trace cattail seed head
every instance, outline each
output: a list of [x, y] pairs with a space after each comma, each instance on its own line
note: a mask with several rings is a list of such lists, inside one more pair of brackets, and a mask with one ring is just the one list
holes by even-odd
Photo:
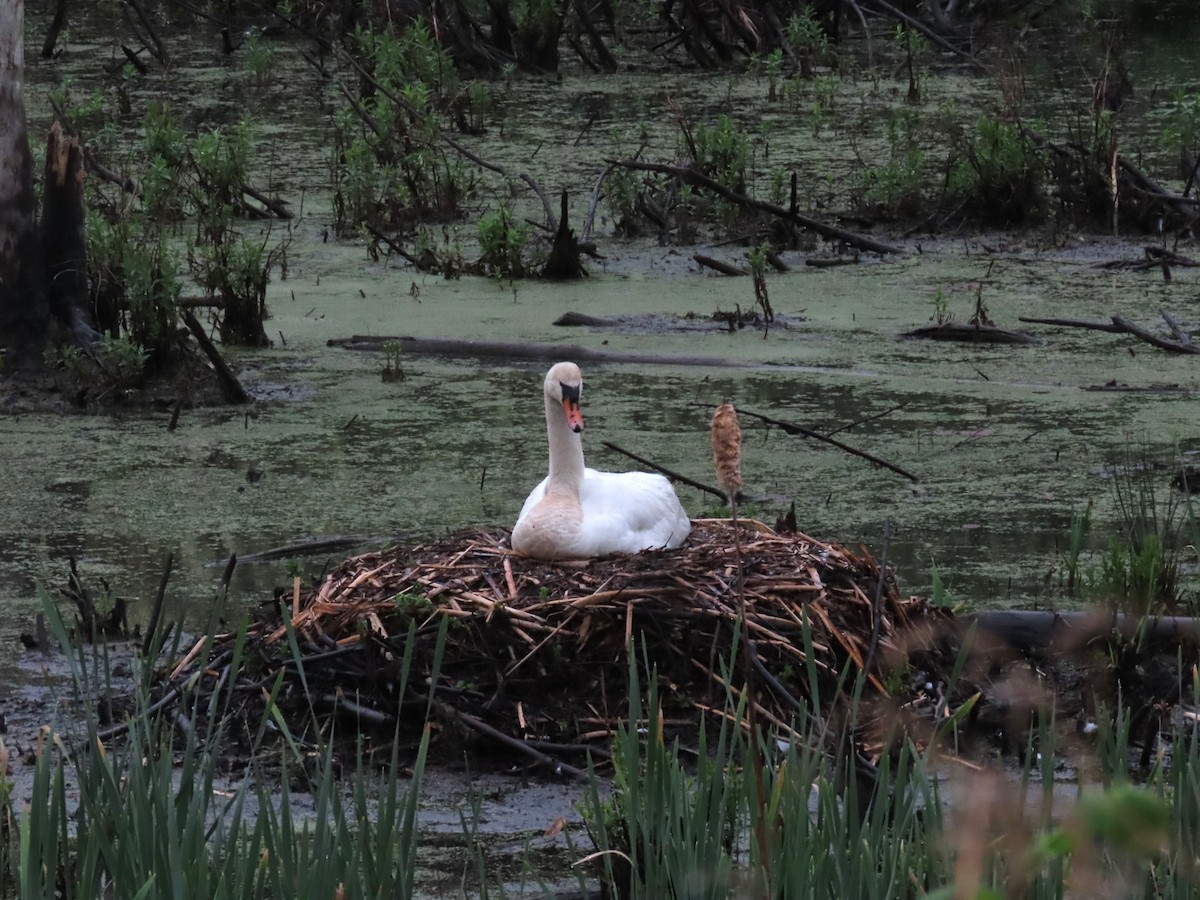
[[718, 483], [731, 502], [742, 486], [741, 465], [741, 432], [734, 406], [730, 403], [724, 403], [715, 410], [711, 423], [711, 436], [714, 466]]

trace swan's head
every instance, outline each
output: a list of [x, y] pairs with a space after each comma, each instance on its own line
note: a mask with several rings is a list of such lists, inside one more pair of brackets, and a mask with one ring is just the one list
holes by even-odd
[[582, 389], [582, 375], [578, 366], [570, 362], [561, 362], [554, 365], [547, 374], [544, 387], [546, 396], [556, 404], [561, 404], [565, 412], [568, 425], [576, 434], [583, 430], [583, 422], [580, 407], [580, 400]]

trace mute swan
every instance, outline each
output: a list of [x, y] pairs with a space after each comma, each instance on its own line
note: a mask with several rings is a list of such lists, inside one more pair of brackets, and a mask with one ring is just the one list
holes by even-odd
[[527, 497], [512, 533], [512, 548], [521, 553], [541, 559], [579, 559], [618, 553], [628, 554], [651, 548], [679, 547], [690, 533], [691, 523], [669, 481], [663, 475], [640, 472], [611, 473], [585, 468], [580, 432], [584, 428], [579, 404], [583, 379], [576, 363], [559, 362], [550, 369], [543, 384], [549, 451], [549, 475]]

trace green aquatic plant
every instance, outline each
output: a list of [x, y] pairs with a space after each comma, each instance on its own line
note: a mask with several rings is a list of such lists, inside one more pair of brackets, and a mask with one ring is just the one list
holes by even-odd
[[253, 29], [247, 35], [239, 50], [242, 61], [242, 68], [251, 82], [260, 87], [267, 83], [276, 66], [277, 54], [274, 45], [263, 37], [259, 30]]
[[515, 279], [525, 275], [525, 264], [523, 256], [528, 240], [528, 232], [526, 226], [516, 218], [507, 207], [499, 206], [481, 216], [478, 223], [478, 237], [481, 249], [480, 264], [486, 273], [500, 278]]
[[1184, 182], [1183, 194], [1188, 197], [1194, 189], [1200, 172], [1200, 94], [1180, 87], [1175, 93], [1167, 110], [1161, 138], [1163, 146], [1167, 153], [1179, 158], [1179, 174]]
[[1169, 492], [1161, 499], [1159, 470], [1148, 450], [1131, 446], [1126, 449], [1123, 459], [1110, 468], [1114, 499], [1121, 519], [1121, 533], [1111, 538], [1100, 568], [1100, 590], [1131, 611], [1146, 613], [1154, 611], [1174, 610], [1182, 598], [1181, 549], [1186, 542], [1185, 521], [1178, 496]]
[[738, 192], [744, 191], [750, 155], [749, 135], [745, 129], [740, 127], [727, 115], [720, 115], [714, 123], [697, 125], [690, 135], [684, 134], [685, 143], [693, 154], [693, 163], [709, 173], [723, 185]]
[[[0, 897], [42, 898], [106, 896], [119, 900], [166, 897], [286, 898], [375, 897], [410, 898], [416, 896], [417, 812], [431, 732], [426, 728], [412, 758], [402, 757], [398, 738], [381, 770], [359, 749], [351, 772], [338, 776], [343, 763], [327, 734], [312, 748], [294, 735], [277, 710], [279, 681], [266, 683], [266, 711], [260, 727], [236, 734], [252, 761], [243, 775], [229, 775], [226, 752], [234, 738], [222, 723], [235, 700], [232, 685], [221, 682], [210, 696], [188, 694], [173, 717], [155, 717], [149, 698], [139, 690], [124, 721], [121, 739], [101, 731], [96, 703], [80, 702], [73, 734], [48, 731], [36, 748], [31, 791], [20, 809], [0, 801]], [[49, 627], [65, 655], [73, 687], [82, 699], [111, 689], [107, 656], [73, 642], [52, 600], [42, 598]], [[270, 771], [253, 762], [273, 733], [281, 745]], [[248, 651], [243, 626], [227, 659], [235, 671]], [[398, 674], [402, 695], [412, 660], [406, 655]]]
[[877, 206], [886, 214], [896, 216], [914, 215], [920, 211], [924, 202], [926, 153], [921, 144], [923, 119], [916, 109], [899, 108], [890, 112], [886, 129], [888, 150], [886, 162], [868, 166], [858, 174], [859, 190], [866, 201]]
[[981, 116], [974, 124], [972, 131], [959, 139], [952, 149], [947, 189], [951, 199], [963, 205], [971, 216], [996, 226], [1035, 222], [1044, 214], [1046, 203], [1044, 188], [1044, 164], [1031, 139], [1018, 123], [1001, 121], [993, 117]]
[[898, 24], [893, 34], [893, 42], [903, 62], [908, 78], [907, 102], [918, 103], [921, 99], [921, 85], [924, 65], [929, 55], [930, 47], [929, 41], [924, 34], [905, 24]]
[[[347, 52], [355, 59], [362, 75], [358, 92], [334, 116], [334, 133], [330, 164], [335, 220], [338, 231], [350, 231], [368, 224], [378, 228], [447, 219], [458, 215], [462, 199], [473, 189], [473, 179], [459, 156], [450, 153], [441, 135], [446, 119], [454, 123], [456, 107], [460, 120], [469, 123], [483, 114], [483, 88], [461, 90], [461, 77], [452, 59], [423, 20], [417, 17], [401, 29], [358, 27], [350, 37]], [[467, 97], [465, 117], [460, 96]]]
[[[406, 376], [402, 366], [401, 356], [402, 352], [402, 344], [398, 341], [391, 341], [384, 345], [384, 367], [381, 374], [382, 380], [386, 383], [401, 381], [405, 380]], [[397, 595], [396, 599], [398, 606], [402, 598], [407, 599], [407, 595]]]
[[1065, 588], [1069, 594], [1074, 594], [1081, 586], [1081, 559], [1085, 544], [1091, 530], [1093, 507], [1093, 502], [1090, 498], [1083, 510], [1077, 509], [1072, 510], [1068, 536], [1068, 549], [1061, 568], [1066, 574]]
[[[754, 289], [755, 301], [762, 313], [764, 322], [767, 326], [774, 322], [774, 313], [769, 298], [766, 277], [769, 256], [771, 249], [769, 244], [765, 242], [760, 245], [751, 249], [747, 255]], [[764, 328], [764, 338], [767, 333]]]
[[818, 19], [813, 5], [805, 5], [799, 13], [792, 14], [787, 21], [785, 33], [788, 44], [800, 56], [801, 74], [806, 78], [814, 77], [813, 67], [831, 65], [836, 62], [836, 50], [830, 42], [828, 34]]

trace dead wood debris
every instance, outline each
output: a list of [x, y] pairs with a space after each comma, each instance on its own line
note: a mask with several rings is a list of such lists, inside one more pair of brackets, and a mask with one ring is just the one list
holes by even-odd
[[1039, 340], [1026, 332], [1007, 329], [993, 325], [969, 323], [943, 322], [920, 327], [903, 333], [902, 337], [973, 343], [1002, 344], [1036, 344]]
[[[653, 665], [681, 727], [693, 727], [708, 713], [720, 714], [728, 695], [737, 695], [744, 678], [732, 641], [738, 613], [733, 526], [726, 520], [699, 520], [683, 549], [554, 565], [516, 555], [508, 548], [506, 531], [476, 531], [412, 549], [392, 548], [348, 559], [315, 588], [284, 594], [277, 609], [251, 626], [240, 672], [225, 671], [237, 635], [222, 635], [210, 646], [200, 641], [164, 675], [164, 689], [196, 676], [202, 694], [229, 678], [250, 719], [262, 701], [261, 687], [284, 677], [278, 708], [306, 722], [312, 700], [356, 722], [360, 729], [421, 729], [428, 713], [446, 733], [537, 750], [529, 755], [540, 764], [605, 744], [626, 712], [627, 648], [634, 648], [639, 666]], [[870, 689], [883, 695], [900, 634], [915, 622], [942, 618], [920, 599], [903, 598], [869, 555], [801, 534], [779, 535], [760, 523], [743, 522], [741, 539], [750, 632], [757, 662], [773, 676], [756, 697], [758, 720], [787, 733], [796, 709], [805, 704], [811, 666], [829, 699], [845, 665], [863, 668], [875, 631], [881, 647], [866, 675]], [[428, 694], [440, 620], [449, 618], [447, 643], [431, 705]], [[402, 659], [409, 653], [413, 667], [400, 697]], [[293, 633], [303, 661], [298, 666], [289, 647]], [[578, 777], [581, 771], [556, 761], [557, 771]], [[814, 659], [804, 653], [806, 630], [810, 630]], [[405, 647], [411, 625], [415, 644]]]
[[1200, 353], [1200, 345], [1193, 343], [1190, 335], [1176, 318], [1163, 310], [1160, 314], [1177, 340], [1173, 341], [1159, 337], [1141, 326], [1117, 314], [1112, 315], [1111, 322], [1096, 322], [1061, 318], [1043, 317], [1017, 317], [1023, 322], [1117, 333], [1129, 334], [1151, 345], [1169, 352], [1184, 354], [1193, 354]]

